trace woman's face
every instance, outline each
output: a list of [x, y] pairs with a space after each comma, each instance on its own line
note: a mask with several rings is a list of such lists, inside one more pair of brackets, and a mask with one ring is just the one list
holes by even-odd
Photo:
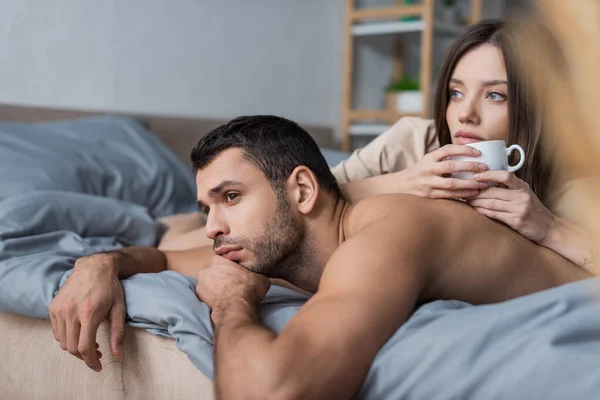
[[450, 131], [452, 143], [461, 145], [486, 140], [508, 140], [509, 126], [507, 74], [503, 57], [501, 51], [496, 47], [490, 44], [484, 44], [466, 53], [459, 61], [454, 70], [449, 83], [449, 101], [446, 113], [446, 119]]

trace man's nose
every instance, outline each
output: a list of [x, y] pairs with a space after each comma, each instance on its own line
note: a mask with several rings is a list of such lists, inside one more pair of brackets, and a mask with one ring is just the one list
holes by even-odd
[[206, 224], [205, 229], [205, 233], [208, 238], [214, 240], [221, 235], [227, 235], [229, 232], [227, 225], [222, 217], [218, 212], [211, 210], [208, 215]]

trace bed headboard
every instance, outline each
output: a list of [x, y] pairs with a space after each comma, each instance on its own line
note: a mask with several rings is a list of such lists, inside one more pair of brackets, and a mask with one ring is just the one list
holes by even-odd
[[[0, 104], [0, 121], [33, 123], [38, 122], [78, 118], [97, 115], [125, 115], [135, 117], [144, 121], [149, 129], [154, 133], [176, 154], [187, 164], [189, 163], [189, 153], [200, 138], [211, 130], [226, 122], [225, 120], [201, 118], [170, 116], [151, 114], [104, 111], [99, 111], [75, 109], [66, 109]], [[311, 133], [321, 147], [333, 148], [333, 138], [332, 129], [328, 127], [310, 126], [303, 126], [307, 131]]]

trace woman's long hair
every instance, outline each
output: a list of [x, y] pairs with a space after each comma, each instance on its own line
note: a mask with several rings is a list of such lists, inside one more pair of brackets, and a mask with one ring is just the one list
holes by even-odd
[[[518, 52], [519, 48], [516, 26], [501, 20], [486, 20], [468, 27], [465, 32], [453, 45], [450, 49], [441, 68], [437, 84], [434, 108], [434, 114], [437, 136], [441, 146], [452, 143], [449, 129], [446, 119], [446, 111], [450, 99], [449, 88], [449, 83], [455, 68], [457, 64], [465, 54], [474, 49], [485, 44], [495, 45], [503, 55], [507, 73], [508, 89], [509, 124], [509, 132], [507, 144], [518, 144], [525, 150], [526, 160], [522, 168], [515, 174], [521, 179], [529, 184], [532, 190], [541, 201], [546, 205], [547, 195], [554, 180], [552, 164], [547, 152], [542, 150], [542, 132], [541, 113], [537, 113], [533, 105], [532, 96], [530, 92], [528, 75], [520, 65]], [[515, 163], [514, 156], [510, 163]]]

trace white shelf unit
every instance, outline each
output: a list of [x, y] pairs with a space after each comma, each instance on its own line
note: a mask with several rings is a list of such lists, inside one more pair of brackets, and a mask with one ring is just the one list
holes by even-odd
[[392, 126], [388, 124], [378, 124], [358, 123], [354, 123], [350, 125], [349, 130], [350, 135], [358, 135], [373, 136], [377, 136], [389, 129]]
[[352, 28], [352, 32], [354, 36], [359, 36], [402, 33], [405, 32], [417, 32], [422, 31], [425, 27], [424, 21], [386, 21], [384, 22], [373, 22], [354, 24]]
[[[395, 34], [413, 32], [422, 32], [425, 28], [425, 22], [421, 20], [419, 21], [395, 21], [375, 22], [354, 24], [352, 28], [352, 34], [355, 36], [382, 35], [387, 34]], [[436, 22], [434, 25], [434, 30], [451, 34], [457, 35], [461, 34], [465, 27], [442, 22]]]

